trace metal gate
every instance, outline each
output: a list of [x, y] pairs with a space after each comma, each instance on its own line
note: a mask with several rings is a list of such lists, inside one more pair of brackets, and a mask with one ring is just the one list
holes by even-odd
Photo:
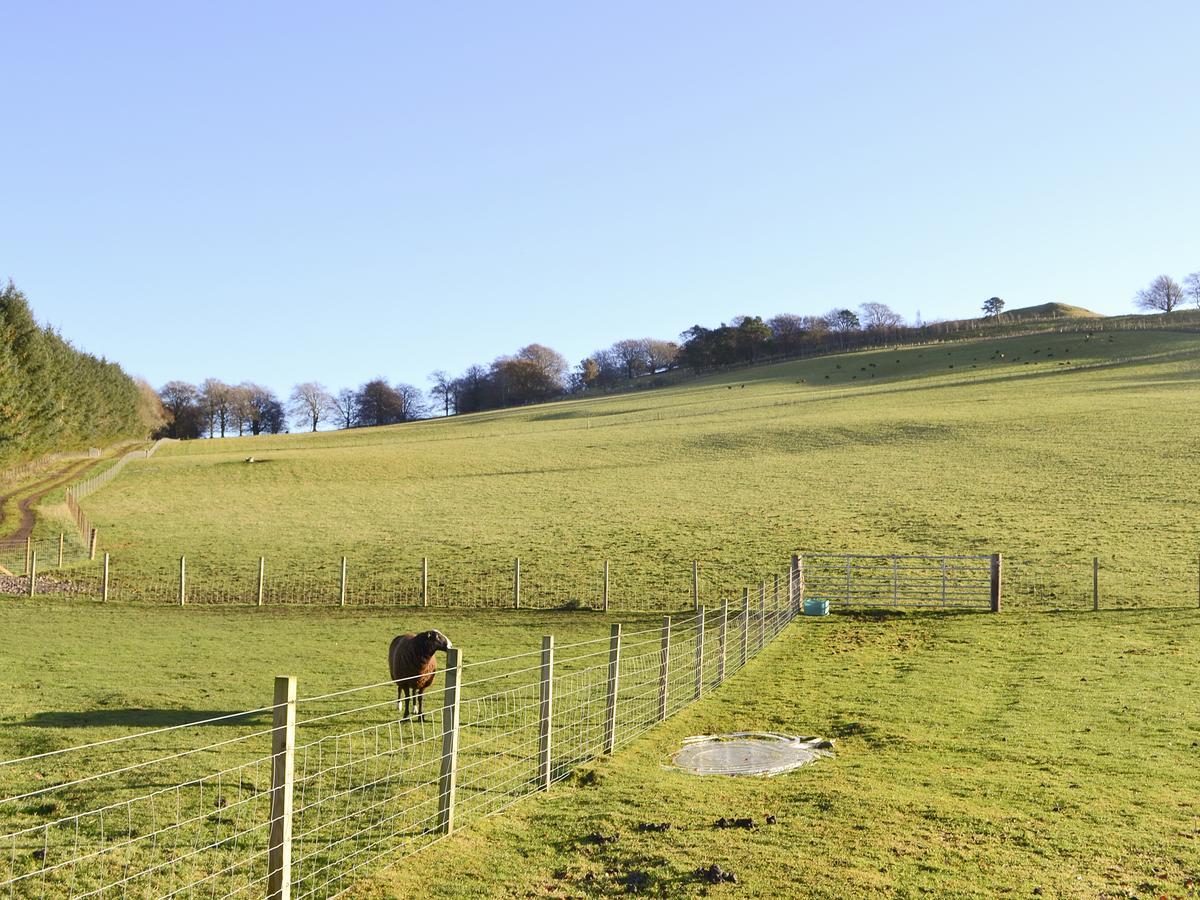
[[1000, 555], [939, 556], [862, 555], [852, 554], [804, 554], [803, 559], [803, 595], [806, 600], [827, 600], [831, 606], [850, 608], [908, 608], [967, 609], [999, 611]]

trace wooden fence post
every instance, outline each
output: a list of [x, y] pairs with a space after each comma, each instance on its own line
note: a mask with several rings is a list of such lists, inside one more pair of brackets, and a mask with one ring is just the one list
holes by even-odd
[[90, 531], [89, 548], [89, 560], [94, 560], [96, 554], [98, 539], [98, 528], [93, 527]]
[[669, 667], [671, 624], [670, 616], [664, 616], [661, 634], [659, 679], [658, 721], [665, 720], [667, 713], [669, 685]]
[[58, 544], [58, 568], [62, 568], [64, 564], [65, 534], [60, 532]]
[[288, 676], [279, 676], [275, 678], [272, 737], [272, 777], [268, 851], [267, 900], [291, 900], [291, 866], [296, 710], [296, 678]]
[[609, 561], [605, 559], [603, 570], [603, 609], [606, 613], [609, 609], [610, 595], [610, 576]]
[[107, 602], [109, 598], [110, 557], [107, 551], [103, 557], [102, 590], [101, 602]]
[[23, 575], [28, 575], [30, 570], [30, 561], [32, 550], [32, 536], [27, 536], [25, 544], [24, 569]]
[[604, 741], [604, 752], [611, 755], [614, 751], [616, 739], [617, 699], [619, 687], [620, 654], [621, 646], [621, 627], [620, 623], [613, 623], [610, 629], [610, 639]]
[[742, 614], [743, 622], [741, 632], [741, 667], [745, 666], [748, 660], [748, 639], [749, 631], [750, 611], [749, 588], [743, 587], [743, 607]]
[[999, 553], [993, 553], [991, 560], [991, 568], [990, 589], [991, 611], [998, 614], [1001, 610], [1002, 576], [1002, 555]]
[[693, 604], [693, 609], [698, 611], [700, 609], [699, 596], [699, 569], [698, 562], [694, 560], [692, 567], [692, 582]]
[[265, 557], [260, 557], [259, 563], [257, 585], [257, 606], [261, 607], [264, 603], [265, 583]]
[[1098, 557], [1093, 557], [1093, 611], [1099, 611], [1099, 561]]
[[694, 691], [694, 699], [698, 699], [702, 696], [703, 690], [704, 657], [705, 625], [706, 611], [704, 606], [700, 606], [697, 613], [696, 622], [695, 678]]
[[803, 607], [805, 595], [805, 573], [803, 556], [798, 554], [794, 557], [796, 574], [796, 615], [800, 615], [803, 611]]
[[514, 565], [513, 584], [513, 590], [514, 608], [519, 610], [521, 597], [521, 568], [520, 557], [516, 557]]
[[538, 781], [541, 789], [548, 789], [551, 783], [552, 770], [551, 765], [553, 717], [553, 692], [554, 640], [553, 635], [545, 635], [542, 640], [540, 679], [540, 702], [538, 772]]
[[460, 708], [459, 699], [459, 685], [461, 678], [461, 650], [452, 647], [447, 653], [442, 718], [442, 753], [439, 780], [439, 800], [437, 830], [438, 834], [449, 834], [453, 831], [454, 821]]
[[728, 599], [722, 600], [721, 613], [718, 636], [717, 685], [723, 684], [725, 677], [728, 618]]
[[37, 565], [37, 552], [34, 548], [31, 552], [29, 571], [29, 577], [28, 596], [32, 598], [35, 594], [36, 587]]
[[346, 605], [347, 591], [347, 557], [343, 556], [341, 560], [340, 585], [340, 596], [339, 605], [343, 607]]
[[186, 604], [186, 556], [181, 556], [179, 570], [179, 604], [182, 606]]
[[428, 585], [428, 557], [422, 557], [421, 584], [420, 594], [422, 606], [426, 608], [429, 604]]

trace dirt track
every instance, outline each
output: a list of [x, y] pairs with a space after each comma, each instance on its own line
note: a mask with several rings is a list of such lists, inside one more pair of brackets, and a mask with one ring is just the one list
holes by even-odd
[[[94, 464], [96, 460], [90, 458], [74, 462], [32, 485], [23, 485], [0, 496], [0, 540], [23, 540], [31, 534], [35, 521], [33, 507], [45, 496], [60, 487], [76, 479], [80, 472]], [[18, 520], [14, 530], [9, 518], [4, 517], [3, 509], [13, 497], [31, 490], [33, 492], [18, 501]]]

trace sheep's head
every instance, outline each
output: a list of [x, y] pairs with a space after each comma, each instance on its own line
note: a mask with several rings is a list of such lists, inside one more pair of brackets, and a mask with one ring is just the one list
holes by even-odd
[[449, 639], [438, 630], [430, 630], [421, 634], [420, 638], [425, 648], [426, 652], [431, 655], [439, 651], [447, 651], [452, 649], [452, 644]]

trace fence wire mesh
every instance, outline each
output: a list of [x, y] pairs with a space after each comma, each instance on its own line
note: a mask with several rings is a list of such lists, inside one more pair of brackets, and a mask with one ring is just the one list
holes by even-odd
[[[613, 747], [621, 747], [720, 684], [771, 642], [799, 610], [799, 595], [785, 591], [739, 610], [726, 602], [725, 630], [720, 629], [721, 607], [711, 607], [622, 635], [614, 682], [611, 638], [584, 641], [554, 649], [552, 678], [545, 680], [542, 650], [459, 664], [453, 683], [443, 678], [424, 694], [424, 716], [399, 717], [396, 686], [390, 681], [295, 701], [291, 829], [292, 897], [334, 897], [364, 875], [410, 854], [441, 837], [447, 756], [454, 758], [454, 827], [464, 827], [570, 775], [579, 766]], [[273, 794], [280, 782], [272, 740], [279, 737], [281, 704], [0, 762], [0, 897], [257, 897], [266, 894], [272, 841]], [[447, 750], [450, 693], [457, 694], [456, 751]], [[746, 656], [728, 652], [740, 633], [748, 639]]]

